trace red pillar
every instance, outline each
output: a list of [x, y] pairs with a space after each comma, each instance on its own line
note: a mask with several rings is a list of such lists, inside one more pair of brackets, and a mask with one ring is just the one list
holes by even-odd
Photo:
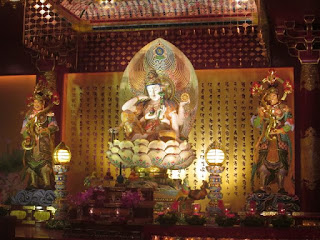
[[276, 34], [279, 41], [284, 43], [288, 46], [289, 54], [298, 58], [301, 64], [300, 78], [299, 81], [300, 88], [295, 91], [299, 95], [295, 98], [298, 102], [295, 104], [299, 113], [296, 129], [299, 133], [300, 138], [298, 143], [300, 156], [297, 156], [296, 172], [299, 171], [296, 175], [300, 177], [296, 181], [296, 188], [299, 188], [301, 204], [301, 210], [305, 212], [320, 212], [320, 123], [320, 113], [319, 109], [320, 103], [320, 91], [319, 70], [320, 50], [314, 50], [314, 44], [320, 42], [320, 30], [313, 30], [312, 25], [314, 21], [315, 17], [309, 15], [305, 17], [305, 29], [296, 28], [294, 22], [286, 22], [285, 25], [277, 27]]

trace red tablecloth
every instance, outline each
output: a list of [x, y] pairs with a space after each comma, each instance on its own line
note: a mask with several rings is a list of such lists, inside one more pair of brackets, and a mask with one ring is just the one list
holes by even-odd
[[145, 225], [144, 228], [144, 239], [147, 240], [151, 239], [152, 236], [157, 235], [161, 236], [182, 237], [202, 237], [223, 238], [254, 239], [320, 239], [320, 227], [296, 227], [279, 229], [270, 227], [211, 227], [195, 226], [177, 225], [173, 226], [155, 225]]

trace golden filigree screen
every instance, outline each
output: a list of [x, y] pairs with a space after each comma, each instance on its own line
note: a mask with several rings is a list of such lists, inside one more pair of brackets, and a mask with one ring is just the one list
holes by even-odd
[[[197, 153], [197, 159], [185, 170], [179, 171], [173, 174], [181, 178], [187, 177], [192, 189], [200, 187], [203, 179], [207, 181], [208, 177], [204, 155], [207, 147], [215, 140], [220, 141], [226, 154], [225, 169], [222, 175], [222, 192], [224, 196], [223, 200], [231, 204], [233, 211], [241, 211], [245, 204], [245, 198], [252, 190], [250, 181], [251, 177], [251, 169], [253, 162], [253, 146], [260, 133], [252, 127], [250, 120], [260, 102], [249, 94], [252, 82], [261, 80], [268, 75], [268, 69], [258, 69], [196, 70], [199, 83], [199, 105], [196, 120], [190, 134], [189, 139]], [[109, 128], [118, 126], [120, 122], [119, 89], [122, 73], [67, 74], [65, 82], [63, 139], [70, 146], [72, 153], [72, 163], [70, 172], [69, 189], [73, 191], [82, 190], [84, 177], [95, 171], [99, 177], [104, 177], [109, 168], [114, 178], [119, 171], [109, 163], [105, 153], [108, 147], [109, 135]], [[289, 68], [279, 68], [276, 72], [280, 78], [293, 80], [293, 70]], [[292, 194], [294, 190], [291, 178], [294, 172], [294, 158], [291, 165], [290, 177], [287, 178], [286, 187]], [[293, 93], [288, 97], [287, 102], [293, 113]], [[294, 147], [294, 137], [293, 132], [290, 136]], [[125, 174], [129, 175], [129, 169]]]

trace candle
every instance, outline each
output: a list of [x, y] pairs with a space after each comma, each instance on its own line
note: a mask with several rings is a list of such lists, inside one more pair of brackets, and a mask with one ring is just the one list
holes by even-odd
[[116, 217], [119, 217], [120, 213], [119, 209], [117, 207], [116, 209]]
[[93, 208], [90, 208], [89, 213], [91, 216], [92, 216], [94, 212]]
[[255, 212], [254, 208], [250, 208], [250, 215], [254, 215], [255, 213]]
[[283, 206], [285, 206], [284, 203], [278, 203], [278, 214], [283, 215], [286, 213], [285, 207]]
[[196, 203], [194, 204], [193, 205], [193, 213], [196, 215], [198, 215], [200, 211], [200, 204]]
[[256, 202], [254, 201], [250, 201], [249, 209], [249, 213], [250, 215], [254, 215], [256, 211]]

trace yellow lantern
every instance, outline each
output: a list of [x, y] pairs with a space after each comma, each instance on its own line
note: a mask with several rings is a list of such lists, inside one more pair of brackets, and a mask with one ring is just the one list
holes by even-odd
[[53, 155], [54, 163], [57, 164], [68, 164], [70, 162], [71, 158], [71, 152], [68, 146], [66, 146], [64, 142], [60, 142], [56, 148], [55, 149]]
[[215, 140], [208, 148], [205, 154], [205, 159], [208, 164], [208, 165], [213, 166], [220, 166], [223, 164], [225, 157], [224, 151], [221, 149], [220, 144], [218, 144]]

